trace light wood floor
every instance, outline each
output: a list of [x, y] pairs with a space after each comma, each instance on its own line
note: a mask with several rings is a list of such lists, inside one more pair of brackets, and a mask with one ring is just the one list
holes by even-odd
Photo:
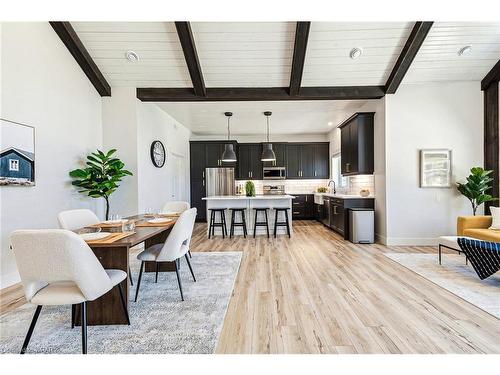
[[383, 252], [437, 252], [434, 248], [401, 247], [390, 248], [380, 245], [355, 245], [345, 241], [332, 231], [313, 221], [293, 221], [295, 235], [290, 239], [284, 235], [272, 240], [259, 235], [256, 239], [235, 238], [223, 240], [219, 237], [210, 240], [205, 237], [205, 225], [197, 224], [192, 244], [194, 251], [243, 250], [243, 258], [217, 349], [218, 353], [489, 353], [500, 353], [500, 321], [492, 316], [385, 257]]
[[[259, 236], [255, 239], [238, 237], [224, 240], [220, 237], [209, 240], [205, 236], [206, 224], [196, 224], [191, 251], [216, 251], [243, 250], [243, 257], [217, 349], [217, 353], [500, 353], [500, 324], [499, 320], [383, 256], [383, 252], [437, 252], [431, 247], [398, 247], [390, 248], [380, 245], [355, 245], [344, 241], [338, 235], [314, 221], [294, 221], [294, 236], [290, 239], [284, 235], [275, 239]], [[18, 286], [2, 292], [0, 311], [9, 311], [23, 303]]]

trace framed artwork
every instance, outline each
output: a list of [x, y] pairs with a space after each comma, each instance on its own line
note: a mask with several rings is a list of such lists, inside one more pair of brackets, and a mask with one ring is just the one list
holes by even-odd
[[424, 149], [420, 151], [420, 188], [447, 188], [451, 187], [451, 150], [447, 149]]
[[35, 131], [34, 127], [18, 123], [0, 118], [0, 186], [35, 186]]

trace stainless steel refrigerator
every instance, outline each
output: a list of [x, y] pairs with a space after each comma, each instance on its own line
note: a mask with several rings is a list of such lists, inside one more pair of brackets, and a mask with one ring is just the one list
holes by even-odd
[[220, 196], [235, 195], [235, 173], [234, 168], [206, 168], [205, 174], [206, 176], [206, 196]]

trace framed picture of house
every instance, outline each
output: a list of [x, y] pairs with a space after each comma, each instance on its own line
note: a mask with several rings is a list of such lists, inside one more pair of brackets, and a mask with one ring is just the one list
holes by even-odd
[[420, 187], [425, 188], [447, 188], [451, 187], [451, 150], [447, 149], [424, 149], [420, 151]]
[[0, 186], [35, 186], [35, 131], [34, 127], [0, 118]]

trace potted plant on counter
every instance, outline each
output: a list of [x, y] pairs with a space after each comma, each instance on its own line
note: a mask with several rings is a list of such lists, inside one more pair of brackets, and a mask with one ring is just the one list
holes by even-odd
[[494, 180], [489, 175], [494, 171], [484, 169], [480, 167], [471, 167], [471, 174], [467, 178], [467, 183], [457, 183], [457, 188], [459, 192], [469, 199], [471, 203], [474, 217], [476, 214], [477, 209], [482, 203], [499, 200], [486, 192], [491, 189], [490, 182]]
[[112, 156], [117, 150], [113, 149], [105, 153], [99, 150], [88, 155], [85, 168], [72, 170], [69, 174], [74, 180], [71, 184], [81, 189], [77, 192], [84, 193], [93, 198], [104, 198], [106, 203], [106, 220], [109, 220], [109, 197], [119, 186], [118, 184], [124, 176], [132, 176], [132, 173], [124, 168], [124, 163], [119, 159]]
[[253, 197], [256, 195], [255, 190], [255, 186], [253, 182], [251, 181], [247, 181], [245, 185], [246, 195], [248, 197]]

